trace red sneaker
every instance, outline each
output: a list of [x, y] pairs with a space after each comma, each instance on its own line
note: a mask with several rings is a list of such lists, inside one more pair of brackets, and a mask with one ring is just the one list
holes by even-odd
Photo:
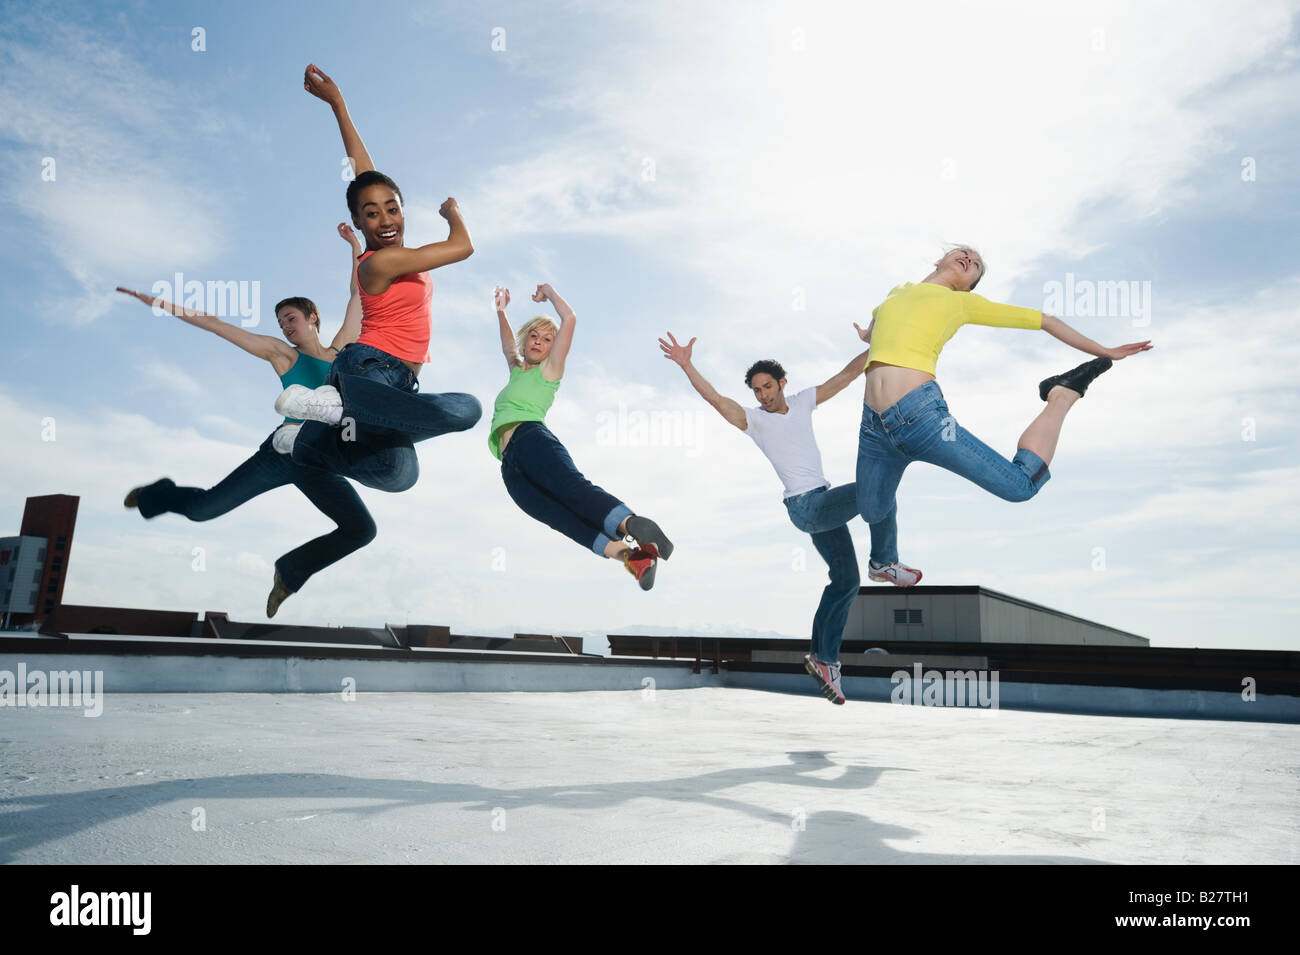
[[839, 663], [827, 664], [810, 654], [805, 654], [805, 668], [814, 678], [817, 682], [823, 695], [834, 704], [842, 705], [847, 701], [840, 686], [840, 672], [841, 668]]
[[649, 591], [653, 586], [655, 577], [657, 561], [657, 554], [639, 547], [623, 551], [622, 558], [624, 565], [627, 569], [637, 580], [642, 590]]

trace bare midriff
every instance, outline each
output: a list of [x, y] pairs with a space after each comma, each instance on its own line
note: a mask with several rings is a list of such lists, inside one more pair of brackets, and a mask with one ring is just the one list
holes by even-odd
[[880, 413], [891, 407], [912, 390], [936, 379], [934, 375], [924, 371], [873, 361], [868, 364], [866, 371], [864, 401], [873, 411]]
[[507, 445], [514, 431], [522, 422], [516, 422], [503, 426], [499, 434], [498, 443], [499, 450], [503, 456]]

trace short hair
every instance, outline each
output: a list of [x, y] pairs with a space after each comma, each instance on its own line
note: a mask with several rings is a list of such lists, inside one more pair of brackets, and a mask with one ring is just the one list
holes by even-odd
[[280, 309], [286, 306], [299, 309], [309, 321], [314, 317], [315, 319], [314, 325], [319, 331], [320, 325], [320, 319], [317, 307], [310, 299], [299, 296], [284, 299], [277, 303], [273, 312], [278, 319], [278, 313]]
[[536, 328], [548, 325], [556, 335], [559, 331], [559, 324], [551, 316], [539, 315], [526, 322], [518, 331], [515, 340], [516, 353], [522, 358], [524, 354], [524, 347], [531, 332]]
[[752, 387], [752, 378], [759, 373], [765, 373], [771, 375], [775, 380], [779, 381], [786, 378], [786, 372], [779, 362], [769, 359], [756, 361], [747, 371], [745, 377], [745, 383], [747, 387]]
[[969, 291], [973, 291], [986, 272], [987, 265], [983, 255], [976, 249], [972, 246], [966, 245], [953, 245], [946, 249], [943, 254], [943, 258], [954, 251], [964, 251], [973, 253], [979, 258], [980, 266], [980, 272], [976, 279], [970, 286]]
[[360, 192], [367, 187], [375, 185], [382, 185], [391, 188], [397, 195], [399, 200], [404, 202], [401, 191], [395, 182], [386, 175], [373, 170], [369, 170], [358, 175], [348, 184], [346, 191], [346, 199], [349, 211], [354, 220], [358, 217], [359, 212], [358, 205]]

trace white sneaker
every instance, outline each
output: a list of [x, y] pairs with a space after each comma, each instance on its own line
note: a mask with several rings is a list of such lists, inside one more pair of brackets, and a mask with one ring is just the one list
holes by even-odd
[[292, 450], [301, 425], [296, 423], [285, 423], [276, 430], [272, 437], [272, 445], [275, 451], [281, 454], [290, 454]]
[[889, 582], [901, 587], [909, 587], [915, 585], [922, 577], [922, 573], [918, 570], [908, 567], [897, 562], [883, 565], [869, 560], [869, 580], [881, 582]]
[[343, 404], [338, 390], [332, 386], [325, 385], [313, 390], [301, 385], [291, 385], [284, 390], [275, 403], [276, 412], [288, 418], [318, 421], [333, 425], [339, 424], [342, 417]]

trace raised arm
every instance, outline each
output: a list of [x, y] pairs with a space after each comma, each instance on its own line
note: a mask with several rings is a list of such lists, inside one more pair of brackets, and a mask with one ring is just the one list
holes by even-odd
[[1142, 351], [1150, 350], [1152, 346], [1150, 340], [1132, 343], [1112, 348], [1105, 347], [1081, 334], [1059, 318], [1043, 313], [1042, 318], [1042, 330], [1070, 346], [1091, 355], [1109, 358], [1116, 361]]
[[508, 289], [498, 286], [494, 291], [494, 302], [497, 314], [503, 354], [510, 369], [522, 364], [522, 360], [518, 352], [515, 336], [504, 309], [509, 305], [510, 298]]
[[[816, 388], [816, 403], [819, 404], [836, 395], [864, 372], [868, 361], [869, 348], [848, 362], [844, 368]], [[860, 338], [869, 345], [871, 332], [874, 326], [874, 320], [865, 331], [855, 322], [854, 326]]]
[[310, 93], [330, 105], [338, 124], [346, 155], [351, 159], [353, 176], [359, 175], [364, 172], [374, 170], [375, 166], [354, 125], [341, 92], [335, 83], [314, 64], [309, 64], [304, 73], [304, 88]]
[[[358, 277], [362, 288], [370, 295], [382, 294], [398, 276], [431, 270], [466, 259], [474, 252], [469, 233], [454, 198], [447, 198], [438, 211], [449, 222], [449, 238], [417, 248], [389, 247], [379, 249], [361, 264]], [[370, 214], [369, 210], [362, 210], [362, 216]]]
[[665, 357], [677, 363], [683, 370], [696, 391], [730, 423], [742, 431], [747, 431], [748, 424], [745, 410], [739, 403], [730, 398], [720, 395], [707, 379], [694, 367], [691, 361], [693, 346], [697, 338], [692, 338], [686, 346], [681, 346], [670, 331], [668, 335], [671, 344], [662, 338], [658, 340]]
[[550, 381], [558, 381], [563, 377], [565, 362], [572, 343], [575, 328], [576, 316], [572, 309], [564, 299], [557, 294], [549, 284], [540, 284], [532, 297], [533, 301], [538, 302], [550, 301], [555, 309], [560, 320], [560, 327], [547, 357], [543, 362], [542, 376]]
[[231, 342], [250, 354], [270, 362], [280, 374], [289, 368], [297, 358], [294, 348], [277, 338], [252, 333], [239, 326], [233, 325], [207, 313], [183, 308], [160, 298], [117, 286], [116, 290], [133, 297], [147, 305], [158, 308], [194, 326], [211, 332]]
[[362, 255], [364, 250], [353, 229], [344, 221], [337, 226], [339, 235], [349, 243], [350, 249], [349, 255], [350, 295], [343, 324], [332, 340], [330, 347], [337, 354], [343, 347], [356, 341], [361, 333], [362, 309], [357, 278], [357, 259]]

